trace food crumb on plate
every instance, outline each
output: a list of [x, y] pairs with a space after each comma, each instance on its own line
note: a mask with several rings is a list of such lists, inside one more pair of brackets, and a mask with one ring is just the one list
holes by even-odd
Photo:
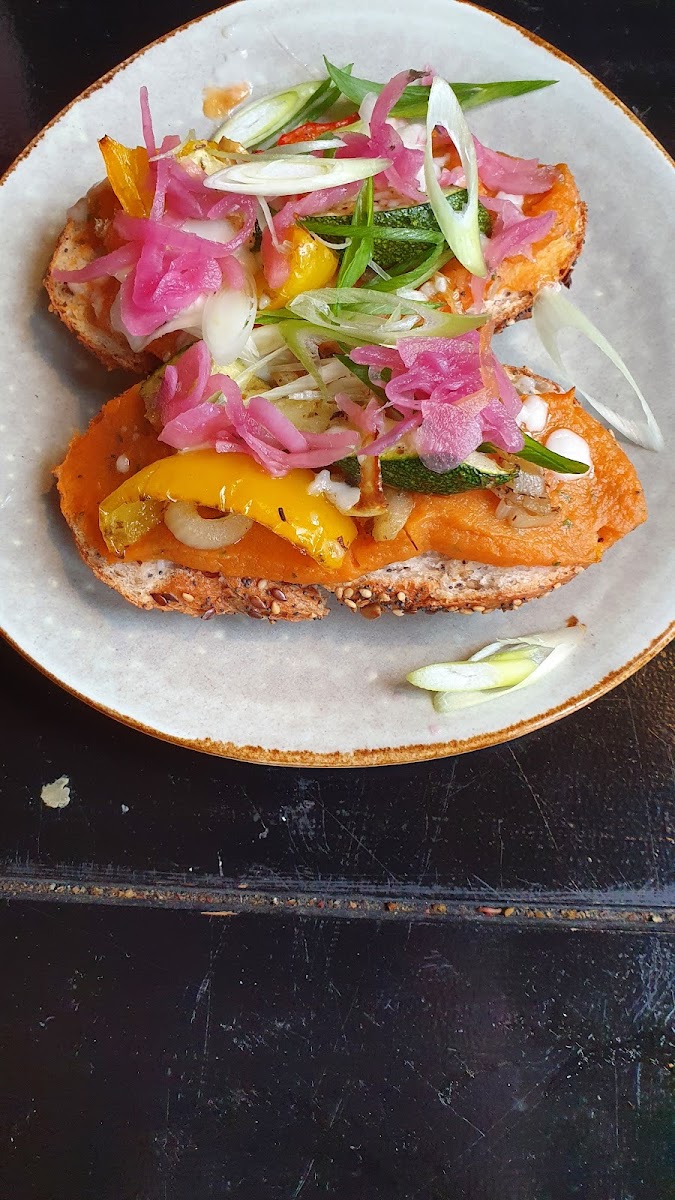
[[64, 808], [70, 803], [71, 795], [69, 785], [70, 781], [68, 776], [63, 775], [50, 783], [43, 785], [40, 793], [41, 799], [45, 806], [49, 808], [56, 809]]

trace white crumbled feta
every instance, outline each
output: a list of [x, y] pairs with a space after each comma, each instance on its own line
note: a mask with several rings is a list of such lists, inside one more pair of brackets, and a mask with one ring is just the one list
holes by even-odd
[[342, 513], [347, 513], [355, 507], [360, 498], [360, 489], [341, 481], [333, 480], [328, 469], [322, 469], [308, 486], [307, 490], [310, 495], [325, 495]]

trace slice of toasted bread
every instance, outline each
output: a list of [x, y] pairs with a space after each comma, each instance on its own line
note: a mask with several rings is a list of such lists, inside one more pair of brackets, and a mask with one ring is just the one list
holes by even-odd
[[[54, 270], [77, 270], [105, 251], [85, 197], [71, 211], [65, 227], [58, 241], [45, 278], [51, 308], [83, 344], [109, 368], [120, 367], [137, 375], [148, 375], [156, 366], [159, 358], [169, 357], [173, 350], [160, 342], [155, 353], [150, 349], [138, 354], [130, 348], [125, 337], [110, 327], [110, 308], [118, 287], [115, 280], [100, 280], [82, 284], [67, 284], [54, 280]], [[533, 262], [523, 258], [504, 261], [486, 296], [486, 307], [498, 330], [529, 315], [539, 287], [558, 281], [567, 283], [584, 242], [586, 223], [586, 207], [580, 198], [571, 174], [565, 169], [565, 176], [554, 185], [564, 187], [564, 197], [551, 234], [537, 251]], [[457, 262], [446, 268], [448, 283], [454, 294], [453, 304], [461, 310], [472, 303], [468, 272]]]
[[103, 252], [95, 227], [84, 199], [72, 210], [57, 244], [44, 281], [49, 298], [51, 311], [56, 312], [69, 330], [109, 369], [123, 369], [141, 376], [147, 375], [157, 367], [157, 357], [149, 352], [137, 353], [132, 350], [124, 336], [110, 327], [110, 309], [118, 288], [117, 281], [104, 279], [83, 283], [66, 283], [57, 281], [54, 277], [55, 270], [80, 270]]
[[[264, 578], [236, 578], [186, 567], [166, 560], [151, 562], [110, 562], [88, 544], [76, 519], [69, 520], [80, 555], [96, 576], [135, 606], [208, 618], [223, 614], [244, 614], [259, 619], [295, 621], [318, 619], [330, 614], [324, 592], [332, 593], [340, 603], [367, 618], [375, 618], [389, 610], [398, 615], [417, 612], [451, 611], [484, 613], [496, 609], [511, 609], [560, 587], [584, 569], [580, 566], [527, 566], [501, 567], [448, 558], [431, 551], [331, 587], [272, 581]], [[560, 391], [559, 386], [525, 368], [505, 368], [521, 393]]]

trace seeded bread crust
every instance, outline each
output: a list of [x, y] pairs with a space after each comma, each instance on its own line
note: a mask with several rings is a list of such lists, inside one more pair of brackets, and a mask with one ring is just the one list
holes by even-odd
[[108, 369], [124, 369], [136, 375], [147, 376], [157, 367], [157, 357], [149, 352], [135, 353], [122, 334], [111, 329], [109, 316], [116, 285], [104, 280], [70, 284], [58, 281], [53, 277], [56, 270], [80, 270], [103, 252], [97, 236], [93, 219], [88, 215], [85, 199], [72, 210], [52, 256], [44, 282], [49, 298], [49, 307], [88, 350], [92, 352]]

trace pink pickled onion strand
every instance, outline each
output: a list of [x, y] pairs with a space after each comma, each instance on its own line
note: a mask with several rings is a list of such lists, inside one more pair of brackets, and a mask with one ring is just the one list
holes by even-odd
[[485, 261], [490, 271], [496, 270], [506, 258], [518, 256], [532, 257], [532, 245], [540, 240], [548, 234], [556, 219], [556, 212], [550, 211], [537, 217], [527, 218], [496, 233], [487, 241], [485, 248]]
[[[273, 223], [278, 239], [282, 244], [286, 233], [298, 217], [318, 214], [336, 206], [353, 197], [358, 193], [360, 185], [356, 183], [318, 191], [286, 202], [273, 218]], [[283, 250], [275, 247], [269, 227], [265, 227], [262, 234], [261, 255], [265, 278], [270, 288], [276, 291], [283, 287], [290, 272], [290, 260]]]
[[134, 217], [122, 212], [117, 212], [114, 222], [115, 231], [127, 241], [140, 241], [144, 247], [158, 247], [164, 250], [169, 248], [182, 252], [192, 253], [209, 258], [222, 258], [230, 254], [241, 245], [241, 237], [239, 232], [226, 243], [217, 242], [180, 229], [177, 225], [142, 217]]
[[283, 414], [269, 401], [259, 396], [255, 396], [250, 399], [248, 406], [248, 412], [253, 419], [259, 422], [277, 441], [283, 450], [291, 452], [303, 451], [308, 449], [308, 443], [306, 437], [295, 426], [292, 421]]
[[390, 405], [410, 419], [416, 416], [419, 427], [417, 442], [419, 452], [434, 470], [446, 470], [462, 461], [485, 440], [490, 440], [504, 449], [515, 450], [523, 448], [522, 434], [515, 421], [520, 402], [505, 373], [494, 357], [489, 345], [490, 333], [488, 328], [481, 336], [475, 330], [453, 339], [419, 337], [401, 339], [395, 349], [382, 347], [358, 347], [351, 352], [352, 360], [380, 371], [387, 369], [393, 373], [383, 387]]
[[418, 176], [424, 162], [424, 151], [406, 148], [399, 133], [387, 120], [389, 113], [402, 94], [411, 78], [409, 70], [399, 73], [390, 79], [377, 98], [370, 118], [368, 135], [349, 133], [341, 135], [344, 145], [336, 153], [336, 158], [371, 157], [382, 157], [390, 160], [391, 165], [375, 177], [375, 185], [381, 188], [390, 188], [402, 195], [419, 203], [426, 201], [427, 197], [420, 189]]
[[490, 149], [483, 145], [474, 135], [479, 177], [488, 189], [519, 195], [539, 194], [549, 191], [555, 180], [555, 168], [538, 163], [537, 159], [528, 159], [513, 158]]
[[154, 156], [157, 152], [149, 103], [148, 90], [144, 84], [140, 89], [140, 103], [143, 135], [147, 151], [150, 157]]
[[159, 159], [153, 164], [155, 171], [155, 187], [152, 205], [149, 216], [154, 220], [158, 220], [164, 215], [167, 188], [169, 180], [170, 163], [170, 159]]
[[469, 310], [471, 313], [480, 313], [484, 311], [485, 294], [487, 286], [490, 281], [488, 276], [483, 277], [471, 276], [470, 283], [470, 288], [473, 302]]
[[134, 275], [126, 276], [120, 287], [120, 313], [123, 326], [130, 335], [145, 337], [151, 335], [169, 320], [188, 307], [204, 294], [218, 291], [222, 282], [222, 273], [218, 262], [187, 255], [172, 256], [164, 254], [157, 263], [144, 247]]
[[138, 247], [129, 243], [105, 255], [93, 260], [84, 267], [76, 270], [54, 270], [53, 275], [54, 279], [60, 282], [86, 282], [106, 276], [112, 277], [134, 265], [138, 258]]
[[376, 417], [380, 407], [376, 400], [372, 401], [364, 408], [345, 393], [337, 392], [334, 397], [336, 405], [349, 419], [354, 426], [363, 433], [375, 433], [377, 428]]
[[422, 413], [415, 413], [399, 422], [389, 430], [371, 442], [359, 449], [359, 456], [367, 456], [380, 455], [398, 442], [405, 436], [419, 427], [422, 421]]
[[243, 290], [246, 285], [246, 276], [243, 268], [240, 262], [234, 256], [230, 255], [220, 261], [220, 265], [223, 281], [227, 286], [233, 290]]
[[391, 110], [402, 95], [406, 87], [410, 82], [412, 74], [410, 70], [404, 70], [393, 76], [387, 83], [379, 94], [372, 111], [370, 122], [370, 128], [371, 134], [384, 126]]
[[230, 435], [230, 422], [224, 405], [204, 401], [191, 410], [180, 413], [165, 425], [158, 439], [178, 450], [190, 449], [207, 444], [213, 444]]
[[199, 405], [203, 399], [211, 369], [211, 358], [205, 343], [201, 341], [190, 346], [180, 358], [177, 364], [169, 364], [165, 369], [156, 400], [156, 407], [164, 426], [180, 414]]
[[[351, 430], [335, 430], [322, 434], [302, 433], [264, 397], [253, 397], [245, 406], [238, 385], [227, 375], [210, 375], [211, 359], [204, 342], [198, 342], [182, 355], [177, 364], [167, 367], [157, 398], [157, 406], [163, 425], [160, 440], [178, 450], [211, 444], [219, 453], [236, 452], [249, 454], [274, 476], [280, 476], [297, 467], [324, 467], [355, 449], [359, 441], [359, 434]], [[214, 403], [206, 398], [221, 392], [224, 402]]]

